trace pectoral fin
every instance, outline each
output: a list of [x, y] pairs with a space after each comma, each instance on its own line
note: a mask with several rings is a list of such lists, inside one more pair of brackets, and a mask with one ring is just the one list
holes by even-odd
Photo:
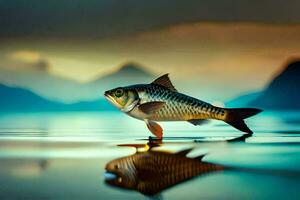
[[153, 121], [147, 120], [145, 120], [146, 124], [148, 128], [151, 132], [153, 134], [160, 139], [162, 138], [163, 134], [163, 130], [161, 126], [157, 123]]
[[143, 112], [147, 114], [150, 114], [155, 112], [162, 108], [162, 107], [165, 103], [166, 102], [155, 101], [154, 102], [150, 102], [144, 103], [140, 105], [139, 106], [138, 108]]

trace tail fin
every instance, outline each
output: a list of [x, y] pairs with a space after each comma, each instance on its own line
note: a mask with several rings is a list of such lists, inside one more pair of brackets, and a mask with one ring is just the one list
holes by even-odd
[[244, 121], [244, 119], [248, 118], [261, 112], [262, 112], [262, 110], [254, 108], [239, 108], [235, 109], [226, 109], [228, 113], [228, 114], [225, 120], [224, 121], [237, 129], [246, 133], [251, 134], [253, 133], [248, 127]]

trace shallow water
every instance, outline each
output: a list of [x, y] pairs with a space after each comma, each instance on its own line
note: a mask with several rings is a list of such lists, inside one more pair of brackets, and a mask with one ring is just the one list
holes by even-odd
[[[300, 112], [266, 112], [250, 119], [247, 122], [254, 131], [254, 135], [246, 140], [226, 142], [242, 134], [222, 122], [214, 122], [197, 128], [186, 122], [177, 122], [161, 123], [165, 131], [165, 140], [150, 151], [166, 151], [170, 153], [169, 157], [176, 160], [175, 153], [181, 150], [193, 148], [186, 156], [194, 162], [203, 162], [223, 166], [225, 170], [217, 171], [210, 171], [204, 174], [200, 174], [184, 181], [176, 182], [177, 173], [170, 173], [170, 177], [159, 176], [156, 172], [160, 170], [149, 167], [147, 171], [142, 171], [148, 176], [139, 176], [139, 183], [153, 177], [156, 182], [163, 182], [169, 178], [172, 183], [166, 188], [162, 188], [151, 196], [143, 194], [137, 187], [125, 190], [105, 183], [105, 166], [112, 160], [135, 154], [136, 150], [134, 147], [118, 146], [124, 144], [138, 145], [142, 146], [148, 142], [149, 133], [143, 122], [128, 117], [120, 113], [89, 113], [71, 112], [67, 113], [54, 113], [0, 114], [0, 199], [139, 199], [143, 198], [170, 199], [254, 199], [299, 199], [300, 177]], [[201, 161], [196, 159], [197, 156], [206, 154]], [[167, 160], [164, 165], [175, 165]], [[163, 164], [156, 164], [162, 168]], [[141, 151], [146, 150], [140, 147]]]

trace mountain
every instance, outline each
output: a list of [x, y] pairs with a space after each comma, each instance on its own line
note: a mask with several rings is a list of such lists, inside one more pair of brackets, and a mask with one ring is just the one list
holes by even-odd
[[104, 99], [103, 95], [104, 91], [120, 86], [139, 83], [150, 83], [156, 77], [139, 65], [131, 62], [124, 65], [115, 71], [92, 81], [84, 84], [74, 81], [51, 75], [44, 71], [17, 71], [1, 69], [0, 80], [6, 84], [0, 84], [0, 93], [1, 97], [0, 102], [0, 111], [90, 111], [115, 110], [111, 104]]
[[0, 112], [31, 112], [54, 111], [99, 111], [116, 110], [112, 105], [103, 98], [92, 101], [84, 101], [70, 104], [66, 104], [54, 101], [48, 100], [28, 90], [20, 88], [11, 87], [1, 84], [0, 85]]
[[156, 77], [142, 66], [136, 63], [130, 62], [123, 65], [118, 69], [115, 71], [95, 79], [86, 84], [86, 89], [87, 87], [90, 92], [96, 92], [96, 91], [101, 94], [100, 98], [102, 97], [103, 99], [103, 95], [104, 91], [109, 90], [116, 87], [129, 85], [141, 83], [149, 83], [153, 81]]
[[53, 99], [62, 102], [69, 103], [81, 100], [95, 98], [87, 93], [83, 84], [76, 81], [53, 75], [46, 71], [30, 70], [13, 70], [0, 68], [0, 83], [11, 86], [25, 88], [32, 91], [40, 96], [49, 99]]
[[117, 70], [113, 72], [86, 83], [82, 83], [62, 77], [56, 76], [44, 70], [12, 70], [5, 68], [0, 68], [0, 83], [11, 86], [25, 88], [45, 98], [69, 104], [81, 101], [90, 102], [102, 98], [104, 91], [115, 87], [139, 83], [146, 83], [151, 82], [154, 78], [153, 74], [144, 69], [144, 67], [132, 62], [130, 62], [122, 66]]
[[300, 105], [299, 101], [300, 97], [300, 60], [295, 60], [288, 64], [281, 73], [280, 73], [275, 77], [258, 97], [248, 103], [249, 106], [260, 107], [266, 109], [282, 110], [285, 109], [289, 110], [294, 109], [300, 109]]
[[25, 89], [9, 87], [2, 84], [0, 84], [0, 110], [1, 112], [10, 111], [42, 111], [59, 110], [63, 110], [64, 108], [64, 104], [48, 100], [37, 95], [32, 92]]
[[142, 66], [136, 63], [132, 62], [128, 62], [115, 71], [95, 79], [85, 84], [85, 89], [91, 93], [96, 93], [101, 94], [95, 100], [85, 101], [80, 102], [69, 105], [71, 110], [82, 110], [97, 111], [116, 110], [116, 108], [111, 105], [103, 96], [104, 92], [105, 91], [116, 87], [123, 86], [140, 83], [149, 83], [153, 81], [156, 77]]
[[148, 78], [153, 76], [153, 75], [138, 64], [133, 62], [128, 62], [123, 65], [117, 70], [116, 71], [101, 77], [95, 80], [94, 81], [94, 82], [108, 80], [118, 80], [125, 77], [126, 78], [128, 77], [136, 79], [139, 78]]
[[104, 86], [105, 90], [120, 86], [129, 84], [144, 83], [148, 83], [152, 81], [155, 77], [153, 74], [148, 71], [142, 66], [136, 63], [132, 62], [128, 62], [123, 65], [117, 70], [113, 72], [100, 77], [93, 80], [88, 83], [90, 86]]

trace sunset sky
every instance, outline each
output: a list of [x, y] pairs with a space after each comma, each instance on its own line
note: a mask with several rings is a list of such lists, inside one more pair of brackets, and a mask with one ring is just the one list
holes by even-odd
[[[139, 63], [150, 71], [156, 74], [170, 73], [172, 77], [180, 83], [189, 82], [198, 85], [207, 85], [225, 93], [224, 88], [228, 91], [228, 96], [251, 90], [262, 88], [286, 63], [290, 58], [299, 57], [300, 41], [300, 14], [296, 8], [300, 6], [300, 2], [292, 0], [273, 3], [273, 1], [251, 1], [251, 5], [244, 1], [233, 2], [219, 1], [188, 1], [184, 4], [180, 1], [75, 1], [70, 4], [66, 1], [30, 1], [26, 2], [14, 0], [12, 1], [0, 1], [0, 11], [2, 15], [0, 22], [4, 28], [0, 28], [0, 68], [4, 68], [16, 70], [45, 70], [52, 74], [85, 82], [116, 69], [124, 63], [131, 61]], [[41, 60], [48, 65], [37, 65]]]

